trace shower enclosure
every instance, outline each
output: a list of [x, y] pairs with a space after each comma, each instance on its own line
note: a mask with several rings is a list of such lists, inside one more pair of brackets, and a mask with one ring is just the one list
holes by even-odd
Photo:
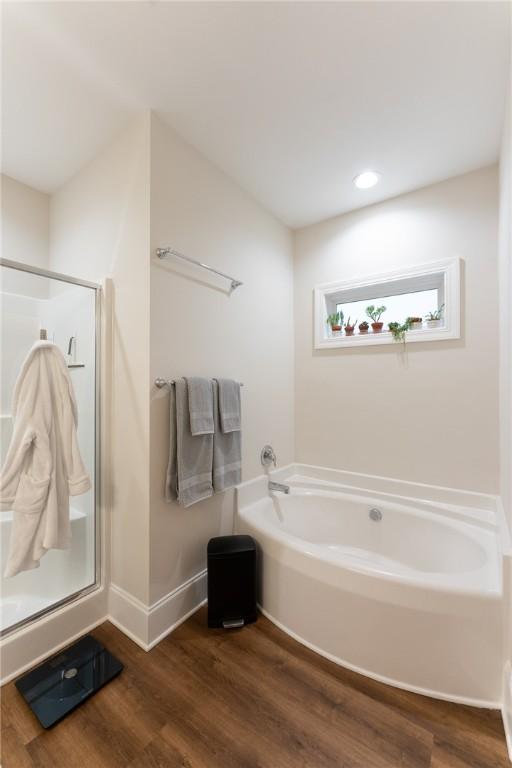
[[70, 513], [72, 540], [69, 548], [64, 550], [49, 550], [41, 559], [39, 568], [22, 572], [8, 579], [3, 576], [13, 519], [12, 511], [0, 511], [0, 565], [2, 573], [0, 595], [0, 628], [2, 637], [92, 591], [98, 586], [100, 577], [99, 474], [99, 370], [100, 350], [100, 286], [53, 272], [2, 259], [0, 263], [1, 293], [1, 342], [0, 441], [2, 466], [9, 446], [13, 425], [11, 407], [14, 386], [22, 364], [33, 344], [42, 337], [54, 342], [65, 356], [74, 390], [78, 409], [78, 440], [81, 454], [91, 479], [91, 489], [85, 494], [70, 498]]

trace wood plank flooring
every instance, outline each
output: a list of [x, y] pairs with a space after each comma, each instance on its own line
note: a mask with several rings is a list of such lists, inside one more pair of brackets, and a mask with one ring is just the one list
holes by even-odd
[[395, 689], [338, 667], [301, 646], [264, 618], [240, 631], [207, 630], [204, 608], [147, 654], [108, 622], [92, 633], [126, 664], [122, 674], [50, 731], [43, 731], [11, 682], [2, 689], [2, 768], [502, 768], [509, 766], [500, 713], [445, 703]]

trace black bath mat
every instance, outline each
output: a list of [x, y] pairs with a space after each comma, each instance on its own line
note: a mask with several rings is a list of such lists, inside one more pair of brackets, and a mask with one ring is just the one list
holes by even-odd
[[50, 728], [122, 671], [123, 665], [113, 656], [93, 636], [87, 635], [74, 644], [29, 672], [17, 680], [15, 685], [44, 728]]

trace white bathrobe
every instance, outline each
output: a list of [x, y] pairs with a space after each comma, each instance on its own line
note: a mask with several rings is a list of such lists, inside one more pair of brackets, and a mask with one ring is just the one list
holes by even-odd
[[53, 343], [42, 341], [35, 344], [26, 358], [15, 386], [12, 408], [13, 432], [10, 446], [0, 476], [0, 508], [14, 510], [7, 562], [4, 575], [9, 576], [38, 567], [40, 558], [51, 548], [62, 549], [69, 547], [71, 536], [69, 513], [69, 496], [82, 494], [91, 487], [90, 479], [80, 455], [76, 434], [77, 410], [72, 385], [63, 355]]

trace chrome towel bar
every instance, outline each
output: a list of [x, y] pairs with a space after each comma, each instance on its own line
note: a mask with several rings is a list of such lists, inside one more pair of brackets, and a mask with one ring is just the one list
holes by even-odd
[[[170, 379], [160, 378], [160, 377], [155, 379], [154, 384], [156, 387], [160, 389], [171, 385], [175, 383], [175, 379]], [[245, 385], [241, 382], [240, 381], [240, 386], [244, 386]]]
[[227, 279], [231, 282], [231, 291], [244, 284], [242, 282], [206, 264], [191, 258], [176, 250], [167, 247], [165, 248], [156, 248], [156, 255], [160, 260], [170, 256], [178, 258], [200, 267]]

